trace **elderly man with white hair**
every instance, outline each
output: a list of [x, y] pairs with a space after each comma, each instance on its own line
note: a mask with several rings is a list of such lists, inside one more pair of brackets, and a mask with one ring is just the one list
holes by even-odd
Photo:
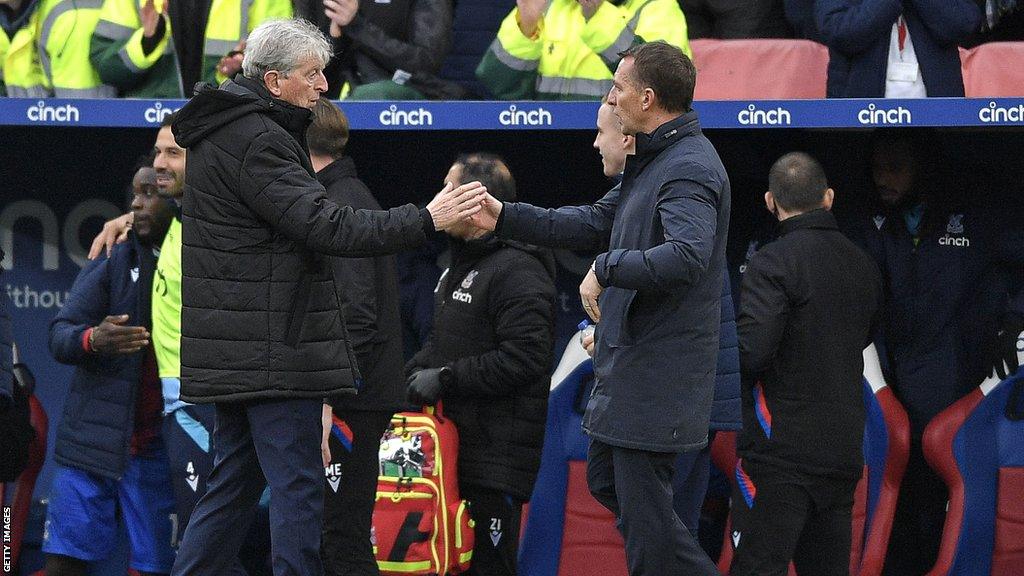
[[484, 188], [477, 183], [445, 188], [422, 210], [411, 204], [384, 211], [355, 210], [332, 203], [315, 177], [304, 138], [312, 109], [328, 85], [322, 71], [331, 56], [330, 44], [312, 24], [299, 19], [266, 22], [250, 33], [241, 74], [218, 87], [206, 86], [181, 110], [173, 126], [177, 142], [189, 150], [183, 202], [181, 397], [186, 402], [216, 404], [217, 423], [213, 436], [215, 459], [206, 494], [198, 503], [185, 534], [172, 574], [221, 576], [227, 572], [246, 534], [244, 527], [266, 484], [271, 487], [270, 516], [274, 575], [317, 576], [323, 574], [319, 553], [323, 501], [321, 443], [321, 409], [325, 398], [355, 393], [361, 379], [339, 309], [338, 288], [321, 255], [362, 256], [392, 253], [421, 244], [428, 233], [448, 228], [478, 210]]

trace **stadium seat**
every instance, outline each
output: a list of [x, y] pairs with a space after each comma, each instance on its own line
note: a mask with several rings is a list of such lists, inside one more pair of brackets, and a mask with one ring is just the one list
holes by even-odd
[[[927, 576], [1017, 576], [1024, 571], [1024, 441], [1024, 370], [1018, 370], [1016, 374], [1002, 381], [992, 375], [970, 393], [939, 414], [928, 425], [923, 436], [923, 448], [926, 459], [945, 482], [949, 491], [947, 513], [937, 562]], [[1024, 333], [1018, 341], [1018, 359], [1024, 364]]]
[[[900, 484], [906, 468], [910, 439], [909, 424], [906, 413], [884, 381], [876, 351], [873, 345], [864, 350], [864, 398], [866, 410], [865, 436], [863, 446], [865, 463], [862, 477], [856, 488], [853, 514], [850, 574], [860, 576], [877, 576], [881, 574], [892, 526]], [[729, 471], [726, 475], [732, 481], [736, 476], [731, 473], [737, 462], [735, 433], [719, 433], [712, 447], [711, 455], [713, 463], [721, 470]], [[731, 526], [727, 522], [722, 552], [717, 566], [723, 574], [727, 574], [732, 560]], [[790, 576], [796, 575], [796, 570], [790, 565]]]
[[615, 518], [591, 496], [586, 484], [586, 460], [588, 440], [581, 428], [582, 414], [593, 378], [592, 362], [579, 344], [579, 337], [574, 337], [569, 343], [553, 376], [540, 472], [532, 496], [519, 551], [519, 572], [532, 576], [627, 576], [623, 539], [615, 526]]
[[1017, 97], [1024, 96], [1024, 42], [993, 42], [980, 45], [972, 49], [960, 49], [960, 53], [966, 97]]
[[489, 96], [485, 88], [475, 77], [475, 71], [484, 54], [496, 36], [502, 21], [516, 5], [515, 0], [456, 0], [454, 7], [451, 47], [443, 64], [440, 76], [444, 79], [456, 82], [468, 90], [474, 97], [485, 97]]
[[819, 99], [825, 97], [827, 68], [829, 58], [826, 46], [807, 40], [765, 39], [741, 40], [714, 40], [704, 39], [690, 41], [694, 61], [699, 77], [694, 96], [696, 100], [795, 99]]
[[47, 442], [48, 418], [41, 404], [34, 395], [29, 395], [30, 420], [36, 434], [29, 447], [29, 456], [26, 468], [13, 483], [0, 484], [0, 502], [9, 503], [11, 515], [10, 521], [11, 531], [10, 550], [11, 566], [17, 566], [24, 533], [24, 526], [30, 511], [32, 496], [38, 476], [44, 464]]

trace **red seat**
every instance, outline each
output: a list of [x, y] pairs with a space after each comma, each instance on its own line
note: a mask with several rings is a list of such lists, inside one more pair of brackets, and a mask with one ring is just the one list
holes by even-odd
[[1024, 96], [1024, 42], [995, 42], [983, 44], [973, 49], [960, 49], [965, 93], [966, 97], [1017, 97]]
[[694, 99], [699, 100], [793, 99], [819, 99], [825, 97], [827, 69], [829, 60], [828, 49], [824, 46], [808, 40], [755, 39], [751, 40], [695, 40], [690, 43], [699, 80], [696, 86]]
[[[1003, 381], [992, 376], [973, 391], [936, 416], [927, 426], [922, 442], [925, 458], [946, 483], [950, 495], [938, 558], [928, 576], [1018, 576], [1024, 572], [1024, 487], [1024, 369]], [[1024, 333], [1018, 341], [1018, 358], [1024, 363]]]
[[[870, 346], [864, 353], [864, 392], [866, 412], [865, 436], [863, 448], [865, 462], [864, 471], [855, 491], [851, 545], [850, 574], [860, 576], [877, 576], [881, 574], [892, 526], [900, 483], [906, 468], [910, 440], [909, 423], [905, 412], [890, 389], [885, 385], [874, 346]], [[718, 433], [711, 451], [712, 461], [731, 481], [735, 480], [734, 470], [737, 462], [736, 433]], [[728, 521], [718, 567], [723, 574], [728, 574], [733, 554], [730, 525]], [[797, 576], [792, 563], [789, 572], [790, 576]]]
[[34, 395], [29, 396], [30, 420], [36, 434], [29, 447], [29, 456], [27, 466], [13, 483], [0, 484], [0, 502], [8, 502], [7, 497], [10, 492], [11, 524], [10, 558], [12, 566], [17, 566], [25, 525], [30, 509], [32, 496], [37, 478], [44, 463], [47, 443], [48, 418], [42, 406]]

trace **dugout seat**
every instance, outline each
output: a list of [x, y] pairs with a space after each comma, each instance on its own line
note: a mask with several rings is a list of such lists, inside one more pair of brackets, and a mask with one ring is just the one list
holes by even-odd
[[[924, 430], [923, 449], [927, 461], [944, 480], [949, 490], [948, 509], [937, 562], [927, 576], [1016, 576], [1024, 572], [1024, 429], [1024, 369], [1002, 381], [991, 375], [980, 386], [936, 416]], [[1018, 360], [1024, 364], [1024, 333], [1018, 339]]]
[[11, 566], [17, 566], [25, 531], [24, 527], [30, 511], [32, 498], [37, 478], [44, 464], [47, 444], [48, 418], [44, 409], [34, 394], [35, 380], [30, 370], [18, 360], [17, 348], [15, 347], [14, 358], [15, 385], [20, 386], [28, 396], [31, 424], [35, 432], [35, 437], [29, 445], [28, 461], [25, 468], [14, 482], [0, 484], [0, 501], [10, 508], [10, 537], [9, 547]]
[[587, 488], [586, 475], [587, 438], [581, 428], [582, 416], [593, 380], [593, 365], [575, 336], [571, 339], [552, 378], [545, 437], [539, 474], [532, 496], [519, 551], [519, 573], [531, 576], [627, 576], [623, 539], [615, 526], [615, 517], [594, 499]]
[[[855, 492], [851, 545], [850, 574], [860, 576], [877, 576], [881, 574], [892, 526], [901, 481], [906, 468], [910, 439], [909, 424], [906, 413], [884, 381], [876, 350], [872, 344], [864, 352], [864, 374], [863, 383], [866, 417], [863, 447], [865, 464], [863, 473]], [[712, 447], [711, 456], [713, 464], [726, 473], [731, 482], [735, 482], [735, 469], [737, 461], [735, 433], [719, 433]], [[719, 570], [727, 575], [733, 554], [730, 525], [727, 521], [722, 551], [718, 564]], [[790, 576], [796, 575], [796, 570], [790, 565]]]

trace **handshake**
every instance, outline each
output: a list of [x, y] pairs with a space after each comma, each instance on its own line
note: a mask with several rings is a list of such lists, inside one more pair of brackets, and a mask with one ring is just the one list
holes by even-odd
[[450, 182], [425, 206], [433, 221], [434, 228], [439, 231], [446, 231], [459, 224], [464, 222], [474, 227], [489, 231], [494, 231], [503, 204], [488, 193], [487, 189], [479, 182], [475, 181], [457, 186]]

